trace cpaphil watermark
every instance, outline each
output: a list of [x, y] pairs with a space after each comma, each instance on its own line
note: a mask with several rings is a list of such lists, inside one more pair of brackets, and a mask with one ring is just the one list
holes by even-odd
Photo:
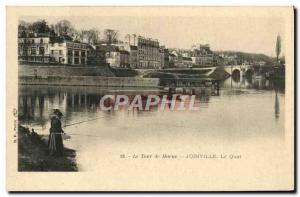
[[121, 95], [104, 95], [101, 99], [99, 103], [100, 110], [107, 111], [123, 109], [130, 110], [138, 109], [136, 110], [146, 111], [151, 110], [154, 106], [158, 110], [165, 110], [167, 109], [173, 111], [183, 111], [187, 110], [191, 111], [195, 111], [200, 109], [199, 102], [196, 102], [196, 95], [184, 95], [175, 94], [171, 95], [137, 95], [133, 96]]

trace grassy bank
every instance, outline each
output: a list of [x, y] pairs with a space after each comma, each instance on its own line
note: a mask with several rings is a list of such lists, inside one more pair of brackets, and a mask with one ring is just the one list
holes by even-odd
[[48, 156], [47, 151], [48, 153], [47, 140], [42, 138], [43, 137], [34, 132], [30, 132], [30, 130], [19, 125], [18, 134], [18, 170], [21, 171], [78, 171], [78, 170], [75, 158], [77, 153], [71, 149], [64, 148], [64, 156], [58, 157]]

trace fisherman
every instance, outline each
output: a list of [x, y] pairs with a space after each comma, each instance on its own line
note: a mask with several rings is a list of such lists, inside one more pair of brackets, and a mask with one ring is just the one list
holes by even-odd
[[61, 123], [61, 119], [63, 115], [58, 109], [54, 109], [53, 112], [54, 116], [51, 119], [51, 124], [49, 140], [49, 145], [48, 143], [49, 149], [49, 154], [55, 156], [62, 156], [63, 154], [63, 143], [62, 134], [64, 134], [64, 131], [62, 130]]

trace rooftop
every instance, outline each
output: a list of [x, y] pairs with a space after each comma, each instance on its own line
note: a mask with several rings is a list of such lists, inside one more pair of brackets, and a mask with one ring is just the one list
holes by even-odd
[[50, 42], [55, 43], [61, 43], [67, 41], [73, 41], [73, 39], [69, 36], [65, 35], [67, 36], [60, 36], [50, 37]]

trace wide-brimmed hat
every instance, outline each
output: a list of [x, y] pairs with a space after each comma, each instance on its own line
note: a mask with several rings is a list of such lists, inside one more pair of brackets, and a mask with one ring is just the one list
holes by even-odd
[[54, 109], [53, 112], [55, 115], [59, 116], [63, 116], [62, 112], [58, 109]]

